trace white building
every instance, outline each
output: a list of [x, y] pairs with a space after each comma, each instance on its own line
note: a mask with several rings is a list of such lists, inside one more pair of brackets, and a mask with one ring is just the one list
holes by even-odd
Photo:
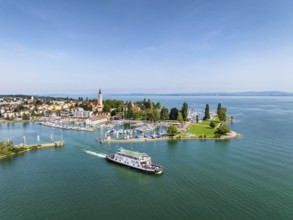
[[73, 111], [72, 113], [73, 117], [80, 118], [88, 118], [92, 116], [93, 112], [91, 111]]
[[4, 118], [9, 117], [16, 117], [16, 114], [13, 112], [5, 112], [3, 115]]
[[107, 114], [102, 114], [100, 115], [94, 116], [87, 119], [86, 120], [85, 122], [87, 126], [88, 125], [94, 126], [107, 123], [108, 119], [109, 118]]

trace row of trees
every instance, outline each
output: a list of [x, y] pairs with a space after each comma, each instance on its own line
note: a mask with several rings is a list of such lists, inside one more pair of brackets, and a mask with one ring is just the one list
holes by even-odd
[[[230, 132], [230, 127], [223, 123], [227, 120], [227, 109], [224, 107], [222, 107], [221, 103], [218, 103], [217, 111], [217, 115], [220, 121], [222, 122], [218, 128], [216, 129], [215, 134], [216, 137], [221, 137], [219, 136], [224, 135]], [[205, 111], [205, 116], [204, 114], [203, 120], [207, 120], [211, 119], [210, 113], [209, 104], [206, 104]], [[213, 121], [211, 121], [210, 126], [211, 128], [215, 128], [216, 127], [216, 123]]]
[[91, 104], [84, 102], [83, 102], [79, 104], [80, 103], [76, 103], [75, 106], [75, 107], [79, 107], [84, 109], [86, 111], [92, 111], [93, 110], [93, 106]]
[[[169, 109], [165, 107], [159, 102], [155, 103], [150, 100], [144, 99], [145, 100], [134, 102], [128, 102], [124, 103], [124, 101], [120, 100], [104, 100], [103, 112], [111, 113], [111, 117], [119, 114], [123, 117], [128, 119], [143, 120], [155, 121], [164, 120], [177, 120], [180, 122], [186, 121], [188, 114], [188, 105], [185, 101], [180, 111], [176, 108], [172, 108], [169, 112]], [[134, 106], [139, 108], [141, 110], [134, 110]]]
[[113, 100], [107, 99], [109, 100], [105, 100], [103, 104], [104, 105], [103, 107], [103, 111], [106, 112], [110, 112], [114, 107], [115, 111], [116, 112], [123, 112], [123, 108], [124, 102], [123, 100]]
[[[227, 110], [226, 108], [221, 106], [221, 103], [219, 103], [217, 109], [217, 113], [219, 120], [225, 122], [227, 119]], [[204, 120], [209, 120], [211, 118], [210, 113], [210, 111], [209, 104], [206, 104], [205, 111], [205, 115], [203, 119]]]
[[218, 104], [217, 113], [218, 117], [220, 120], [221, 121], [225, 122], [227, 119], [227, 109], [221, 106], [221, 103]]
[[[187, 120], [188, 112], [188, 105], [185, 101], [180, 111], [176, 108], [172, 108], [169, 112], [169, 109], [163, 106], [159, 103], [155, 104], [149, 100], [146, 102], [136, 102], [136, 104], [138, 104], [141, 109], [140, 111], [133, 111], [131, 103], [128, 104], [127, 109], [125, 116], [126, 118], [131, 119], [137, 119], [153, 121], [157, 121], [162, 120], [162, 121], [169, 120], [176, 120], [180, 122], [181, 123]], [[144, 108], [140, 107], [140, 106], [144, 106]]]

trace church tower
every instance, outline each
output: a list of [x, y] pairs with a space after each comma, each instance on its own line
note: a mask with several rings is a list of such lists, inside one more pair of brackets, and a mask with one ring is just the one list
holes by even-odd
[[99, 89], [98, 98], [98, 104], [100, 108], [103, 108], [103, 98], [102, 94], [101, 89]]

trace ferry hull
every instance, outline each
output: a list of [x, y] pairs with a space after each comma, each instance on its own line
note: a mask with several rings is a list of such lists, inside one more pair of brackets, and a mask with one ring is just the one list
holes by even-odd
[[106, 158], [108, 161], [113, 163], [121, 165], [127, 167], [134, 169], [138, 171], [144, 172], [145, 173], [158, 174], [162, 174], [163, 170], [162, 166], [161, 168], [160, 166], [158, 170], [152, 169], [145, 169], [136, 167], [126, 164], [116, 161], [109, 156], [111, 155], [107, 155]]

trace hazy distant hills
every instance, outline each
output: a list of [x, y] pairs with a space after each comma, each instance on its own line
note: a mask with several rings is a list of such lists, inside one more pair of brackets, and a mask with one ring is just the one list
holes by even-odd
[[[293, 96], [293, 93], [277, 91], [265, 91], [255, 92], [251, 91], [249, 92], [214, 92], [192, 93], [167, 93], [169, 94], [163, 93], [112, 93], [104, 94], [107, 96], [142, 96], [146, 97], [151, 96]], [[32, 95], [14, 94], [9, 95], [5, 94], [6, 95], [0, 95], [0, 97], [15, 97], [30, 98], [31, 96], [40, 97], [64, 97], [62, 98], [71, 97], [69, 98], [87, 97], [91, 98], [96, 96], [98, 95], [94, 93], [90, 93], [84, 94], [86, 93], [78, 94], [63, 94], [59, 93], [61, 94], [52, 94]]]
[[[144, 95], [153, 96], [293, 96], [293, 93], [284, 92], [276, 91], [262, 91], [260, 92], [214, 92], [194, 93], [175, 93], [165, 94], [155, 93], [157, 94], [151, 93], [136, 93], [122, 94], [125, 95], [146, 96]], [[118, 95], [120, 94], [116, 94], [114, 95]]]

